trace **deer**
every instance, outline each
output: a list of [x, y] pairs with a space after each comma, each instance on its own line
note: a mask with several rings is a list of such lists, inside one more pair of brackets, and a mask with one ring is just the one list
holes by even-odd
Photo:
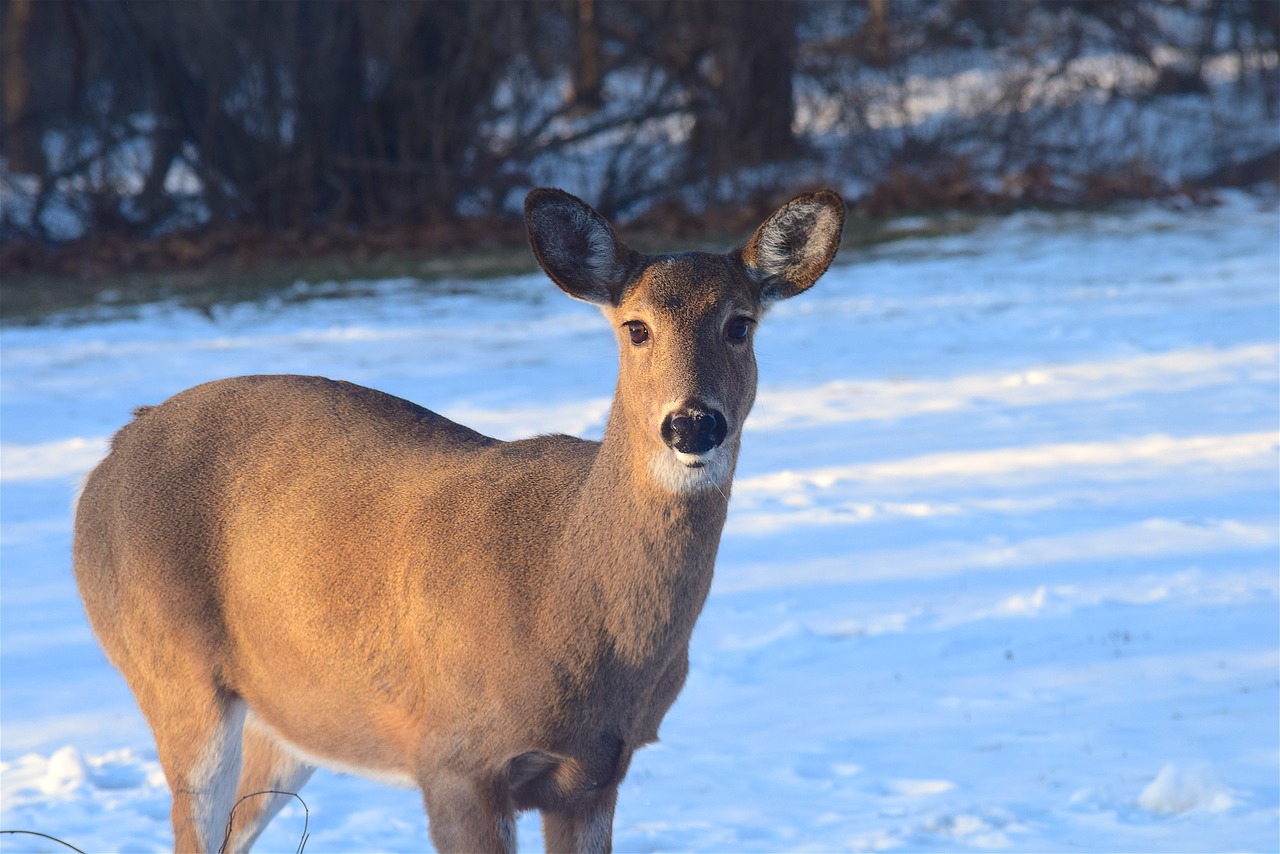
[[691, 635], [710, 588], [746, 418], [757, 391], [756, 328], [770, 305], [808, 290], [827, 270], [839, 248], [846, 209], [830, 189], [799, 195], [772, 213], [744, 244], [729, 253], [637, 253], [585, 201], [555, 188], [529, 192], [524, 211], [528, 237], [541, 270], [568, 296], [597, 305], [619, 338], [619, 377], [601, 442], [554, 434], [501, 442], [397, 397], [351, 383], [295, 374], [213, 380], [136, 411], [84, 482], [74, 517], [73, 567], [88, 620], [107, 657], [124, 677], [152, 731], [171, 794], [175, 851], [246, 850], [318, 765], [421, 790], [431, 841], [439, 851], [515, 851], [515, 815], [539, 809], [547, 851], [609, 852], [618, 790], [636, 750], [657, 740], [659, 725], [687, 680]]

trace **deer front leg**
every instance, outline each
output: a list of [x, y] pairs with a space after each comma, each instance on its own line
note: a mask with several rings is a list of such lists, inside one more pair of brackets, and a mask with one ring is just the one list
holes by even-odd
[[553, 811], [547, 809], [543, 813], [543, 827], [546, 851], [550, 854], [606, 854], [612, 850], [612, 825], [617, 796], [617, 787], [613, 786], [576, 801], [572, 806]]
[[516, 834], [514, 812], [507, 798], [502, 796], [494, 781], [478, 780], [459, 774], [445, 772], [434, 774], [422, 786], [432, 842], [438, 852], [494, 852], [498, 854], [513, 854], [516, 850]]

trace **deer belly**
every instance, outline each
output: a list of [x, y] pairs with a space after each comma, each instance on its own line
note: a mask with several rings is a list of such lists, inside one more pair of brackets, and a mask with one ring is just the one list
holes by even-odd
[[364, 777], [389, 785], [405, 788], [414, 788], [419, 785], [416, 776], [407, 769], [384, 761], [381, 751], [361, 752], [353, 749], [350, 742], [344, 745], [338, 744], [321, 733], [308, 733], [306, 738], [297, 740], [288, 737], [264, 721], [254, 712], [261, 729], [271, 735], [284, 750], [309, 765]]

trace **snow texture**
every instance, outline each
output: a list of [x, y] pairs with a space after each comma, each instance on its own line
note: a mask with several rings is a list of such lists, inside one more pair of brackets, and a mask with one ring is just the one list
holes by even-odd
[[[691, 676], [656, 745], [640, 751], [623, 786], [614, 833], [618, 851], [1277, 850], [1280, 846], [1280, 498], [1277, 486], [1280, 228], [1275, 202], [1231, 194], [1219, 208], [1176, 211], [1149, 205], [1104, 214], [1020, 214], [960, 235], [845, 253], [813, 290], [774, 309], [757, 338], [763, 387], [749, 426], [713, 591], [693, 639]], [[168, 303], [94, 321], [2, 330], [0, 632], [3, 827], [54, 834], [87, 851], [160, 851], [169, 847], [168, 794], [147, 727], [122, 680], [103, 658], [84, 621], [69, 568], [71, 504], [77, 484], [133, 409], [208, 379], [241, 373], [308, 372], [361, 382], [417, 401], [502, 438], [558, 430], [600, 436], [614, 379], [614, 338], [593, 309], [566, 299], [543, 277], [466, 284], [386, 281], [333, 300], [334, 284], [299, 284], [287, 298], [199, 313]], [[429, 844], [418, 794], [322, 770], [300, 793], [310, 810], [308, 851], [421, 851]], [[293, 802], [266, 832], [259, 851], [294, 851], [302, 832], [303, 806]], [[2, 851], [62, 851], [39, 837], [2, 836]], [[525, 850], [541, 848], [535, 815], [518, 826]]]

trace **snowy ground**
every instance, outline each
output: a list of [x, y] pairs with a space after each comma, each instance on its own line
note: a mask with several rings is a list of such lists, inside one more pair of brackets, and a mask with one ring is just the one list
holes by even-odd
[[[811, 293], [778, 307], [758, 337], [762, 392], [749, 428], [713, 592], [694, 638], [691, 676], [656, 745], [639, 753], [623, 788], [614, 834], [618, 850], [1277, 850], [1280, 846], [1280, 490], [1277, 461], [1280, 226], [1275, 204], [1233, 195], [1219, 209], [1176, 212], [1150, 207], [1103, 215], [1017, 215], [963, 236], [905, 242], [846, 256]], [[300, 285], [292, 298], [202, 315], [169, 305], [87, 324], [4, 330], [0, 637], [3, 827], [52, 833], [87, 851], [159, 850], [170, 844], [167, 794], [148, 731], [122, 681], [100, 654], [81, 615], [68, 565], [73, 487], [132, 409], [213, 377], [260, 372], [312, 372], [356, 381], [408, 397], [503, 438], [556, 429], [600, 435], [614, 376], [613, 341], [593, 309], [567, 301], [546, 280], [530, 277], [444, 288], [385, 281], [357, 298], [321, 299], [332, 287]], [[301, 793], [311, 811], [307, 851], [423, 850], [427, 832], [416, 794], [321, 771]], [[302, 807], [293, 806], [270, 829], [259, 850], [294, 851], [302, 828]], [[39, 838], [3, 836], [0, 851], [62, 850]], [[534, 818], [519, 826], [526, 850], [541, 846]]]

